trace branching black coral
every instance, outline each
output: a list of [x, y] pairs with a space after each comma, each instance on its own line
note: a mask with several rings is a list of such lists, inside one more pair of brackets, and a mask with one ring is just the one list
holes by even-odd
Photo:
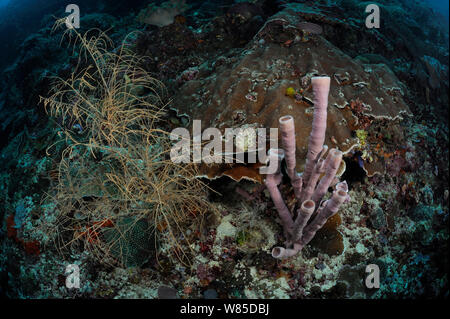
[[[75, 30], [68, 30], [80, 47], [78, 64], [70, 79], [55, 78], [50, 97], [40, 98], [47, 111], [60, 121], [68, 147], [63, 153], [59, 169], [59, 182], [53, 196], [49, 199], [57, 202], [57, 221], [55, 228], [57, 248], [68, 248], [81, 242], [85, 247], [96, 253], [100, 261], [109, 263], [118, 262], [124, 264], [131, 257], [123, 255], [132, 249], [117, 249], [118, 238], [125, 238], [123, 232], [132, 231], [137, 222], [144, 220], [161, 243], [178, 258], [186, 260], [186, 251], [181, 242], [188, 239], [183, 233], [184, 223], [194, 217], [199, 217], [209, 209], [205, 185], [195, 178], [195, 168], [189, 165], [181, 166], [170, 161], [169, 155], [170, 147], [169, 134], [158, 126], [164, 115], [166, 105], [163, 101], [165, 90], [162, 83], [140, 68], [140, 58], [133, 54], [126, 41], [114, 51], [108, 49], [110, 41], [103, 32], [80, 34]], [[120, 236], [104, 236], [105, 232], [111, 233], [111, 228], [116, 230]], [[131, 217], [135, 222], [124, 224], [123, 220]], [[115, 238], [113, 243], [106, 238]]]

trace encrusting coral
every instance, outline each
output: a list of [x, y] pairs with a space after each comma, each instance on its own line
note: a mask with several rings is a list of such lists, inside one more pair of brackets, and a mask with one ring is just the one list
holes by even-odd
[[[271, 255], [276, 258], [283, 258], [295, 255], [306, 245], [310, 242], [318, 230], [324, 225], [327, 220], [337, 212], [342, 204], [349, 199], [347, 182], [336, 183], [336, 175], [342, 159], [342, 152], [337, 149], [331, 149], [325, 158], [328, 148], [324, 143], [326, 130], [328, 97], [330, 86], [330, 77], [314, 77], [311, 79], [314, 95], [314, 114], [311, 133], [309, 137], [307, 158], [304, 172], [300, 174], [296, 172], [296, 151], [294, 118], [289, 115], [279, 118], [282, 144], [283, 149], [270, 149], [268, 153], [269, 162], [275, 162], [279, 169], [273, 174], [268, 174], [265, 181], [268, 190], [281, 219], [286, 239], [286, 247], [274, 247]], [[285, 158], [287, 173], [290, 179], [299, 208], [295, 220], [284, 202], [278, 186], [282, 182], [281, 162]], [[322, 200], [331, 184], [336, 184], [334, 192], [329, 200]]]

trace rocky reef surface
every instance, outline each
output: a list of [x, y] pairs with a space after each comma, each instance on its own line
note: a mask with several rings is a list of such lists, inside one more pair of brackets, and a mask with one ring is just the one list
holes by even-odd
[[[79, 60], [76, 50], [61, 40], [61, 32], [52, 31], [54, 20], [48, 16], [42, 20], [42, 29], [27, 36], [14, 63], [5, 68], [1, 76], [0, 107], [0, 292], [2, 296], [25, 298], [333, 298], [391, 298], [448, 297], [449, 190], [448, 185], [448, 34], [438, 14], [421, 2], [401, 1], [379, 1], [382, 12], [380, 29], [366, 29], [364, 2], [348, 0], [324, 1], [176, 1], [161, 3], [115, 1], [116, 6], [104, 14], [98, 5], [81, 18], [81, 33], [96, 27], [107, 31], [114, 51], [127, 36], [144, 70], [165, 84], [167, 109], [162, 126], [168, 130], [179, 126], [191, 128], [193, 119], [201, 119], [203, 127], [276, 127], [279, 116], [290, 114], [296, 119], [297, 164], [300, 172], [304, 164], [308, 134], [311, 129], [313, 97], [309, 79], [316, 75], [329, 75], [332, 81], [329, 101], [326, 144], [345, 153], [341, 180], [348, 181], [350, 200], [331, 218], [302, 252], [291, 258], [276, 261], [270, 251], [283, 242], [283, 232], [269, 195], [256, 168], [249, 165], [220, 165], [203, 167], [199, 175], [209, 188], [208, 201], [213, 208], [198, 221], [188, 224], [179, 236], [186, 240], [177, 249], [189, 252], [189, 261], [170, 258], [171, 242], [162, 240], [143, 257], [137, 252], [142, 243], [139, 228], [122, 239], [129, 255], [121, 262], [103, 260], [76, 242], [63, 252], [46, 226], [57, 223], [57, 200], [51, 200], [58, 183], [64, 149], [69, 144], [57, 119], [51, 118], [40, 100], [52, 86], [52, 76], [70, 77]], [[80, 289], [67, 289], [65, 269], [69, 263], [80, 266]], [[380, 267], [380, 289], [369, 289], [364, 285], [368, 263]], [[91, 172], [103, 170], [99, 160], [90, 162]], [[162, 234], [167, 229], [161, 224], [155, 226]], [[99, 1], [106, 9], [109, 1]], [[70, 160], [82, 161], [76, 154]]]

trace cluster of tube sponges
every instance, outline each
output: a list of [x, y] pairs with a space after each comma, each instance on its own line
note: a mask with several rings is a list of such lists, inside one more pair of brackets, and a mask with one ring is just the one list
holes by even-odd
[[[314, 95], [314, 111], [312, 127], [308, 142], [308, 148], [305, 169], [302, 174], [296, 172], [296, 147], [294, 118], [289, 115], [279, 118], [279, 124], [281, 133], [282, 149], [269, 149], [268, 156], [270, 162], [275, 161], [278, 168], [275, 173], [266, 175], [265, 183], [268, 190], [281, 219], [286, 239], [285, 247], [274, 247], [271, 255], [276, 258], [285, 258], [295, 255], [305, 247], [330, 217], [336, 214], [342, 204], [350, 199], [346, 181], [338, 183], [336, 177], [342, 158], [342, 152], [336, 148], [330, 150], [324, 145], [327, 120], [327, 113], [328, 97], [330, 86], [330, 77], [321, 77], [311, 78]], [[281, 163], [284, 158], [286, 165], [286, 170], [293, 188], [298, 207], [295, 219], [285, 203], [278, 187], [282, 180]], [[329, 199], [322, 200], [331, 185], [335, 185], [335, 189]]]

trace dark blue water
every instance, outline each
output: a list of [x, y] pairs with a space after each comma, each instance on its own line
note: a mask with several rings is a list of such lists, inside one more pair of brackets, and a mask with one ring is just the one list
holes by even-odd
[[6, 5], [11, 1], [9, 0], [0, 0], [0, 7], [2, 7]]
[[449, 2], [445, 0], [426, 0], [430, 5], [431, 7], [435, 9], [448, 19], [449, 17]]
[[33, 33], [37, 32], [43, 25], [43, 21], [47, 18], [53, 15], [57, 17], [61, 17], [65, 16], [65, 6], [71, 3], [76, 3], [81, 9], [81, 15], [92, 13], [107, 13], [117, 17], [128, 14], [130, 10], [136, 9], [137, 10], [149, 3], [149, 1], [143, 0], [132, 0], [124, 1], [104, 0], [100, 1], [84, 0], [71, 1], [51, 0], [0, 0], [0, 41], [2, 44], [2, 50], [0, 50], [0, 71], [13, 62], [18, 52], [17, 49], [26, 37]]

